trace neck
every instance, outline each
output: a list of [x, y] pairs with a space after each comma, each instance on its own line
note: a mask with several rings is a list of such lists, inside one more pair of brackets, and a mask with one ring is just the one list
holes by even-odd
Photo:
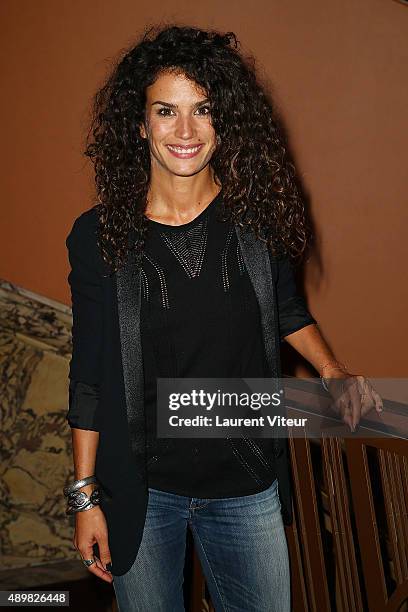
[[152, 168], [145, 215], [151, 219], [177, 225], [187, 223], [203, 210], [214, 198], [220, 190], [214, 179], [214, 172], [208, 164], [204, 170], [193, 176], [185, 177], [168, 173], [161, 169]]

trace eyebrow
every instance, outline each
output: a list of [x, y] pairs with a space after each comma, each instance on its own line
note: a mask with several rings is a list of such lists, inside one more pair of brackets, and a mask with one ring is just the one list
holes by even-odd
[[[153, 101], [152, 105], [162, 105], [171, 108], [178, 108], [178, 105], [176, 104], [166, 102], [158, 100], [154, 102]], [[196, 103], [192, 106], [197, 107], [198, 107], [204, 104], [209, 103], [209, 99], [206, 99]]]

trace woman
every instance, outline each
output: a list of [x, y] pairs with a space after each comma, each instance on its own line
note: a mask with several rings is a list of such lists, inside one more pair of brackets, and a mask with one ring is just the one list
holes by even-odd
[[[295, 285], [291, 261], [305, 253], [308, 235], [303, 206], [272, 104], [256, 78], [253, 68], [239, 55], [235, 36], [177, 26], [145, 34], [141, 42], [125, 54], [96, 98], [93, 127], [87, 153], [94, 163], [99, 204], [78, 217], [67, 239], [73, 310], [73, 352], [70, 367], [70, 405], [67, 417], [72, 430], [76, 482], [65, 492], [76, 519], [74, 543], [91, 572], [114, 585], [120, 611], [184, 611], [182, 588], [186, 530], [189, 524], [216, 610], [290, 610], [290, 576], [284, 525], [291, 522], [289, 463], [284, 439], [158, 439], [156, 435], [156, 378], [259, 378], [280, 376], [279, 344], [284, 338], [326, 378], [352, 379], [327, 346]], [[358, 399], [347, 391], [342, 397], [351, 400], [342, 416], [352, 429], [373, 404], [380, 410], [380, 398], [368, 387], [363, 412]]]

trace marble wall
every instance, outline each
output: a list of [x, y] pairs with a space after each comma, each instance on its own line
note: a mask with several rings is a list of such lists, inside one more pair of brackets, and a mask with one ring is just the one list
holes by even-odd
[[70, 429], [65, 419], [68, 402], [68, 371], [71, 347], [70, 342], [71, 310], [67, 307], [0, 280], [0, 545], [0, 569], [14, 568], [79, 557], [72, 545], [73, 519], [65, 514], [65, 499], [62, 492], [63, 486], [73, 480]]

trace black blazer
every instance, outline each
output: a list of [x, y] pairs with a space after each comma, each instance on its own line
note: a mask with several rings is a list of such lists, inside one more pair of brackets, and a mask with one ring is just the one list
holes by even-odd
[[[73, 320], [72, 335], [72, 358], [70, 364], [69, 407], [67, 419], [71, 427], [94, 430], [100, 433], [95, 472], [101, 487], [101, 508], [107, 520], [113, 575], [122, 575], [128, 571], [136, 558], [143, 532], [148, 498], [148, 488], [145, 455], [145, 426], [143, 392], [143, 362], [140, 327], [141, 289], [141, 276], [132, 253], [125, 264], [115, 275], [109, 275], [109, 270], [102, 258], [96, 242], [96, 234], [98, 223], [98, 205], [85, 212], [76, 219], [66, 241], [71, 268], [68, 280], [71, 288]], [[287, 259], [273, 261], [264, 243], [256, 239], [253, 233], [235, 226], [242, 255], [259, 304], [265, 353], [272, 378], [281, 377], [280, 354], [280, 341], [287, 335], [308, 324], [316, 322], [307, 309], [303, 297], [297, 294], [292, 269]], [[282, 439], [274, 439], [272, 445], [284, 523], [290, 524], [292, 517], [291, 488], [287, 441]], [[276, 297], [277, 286], [281, 299]]]

